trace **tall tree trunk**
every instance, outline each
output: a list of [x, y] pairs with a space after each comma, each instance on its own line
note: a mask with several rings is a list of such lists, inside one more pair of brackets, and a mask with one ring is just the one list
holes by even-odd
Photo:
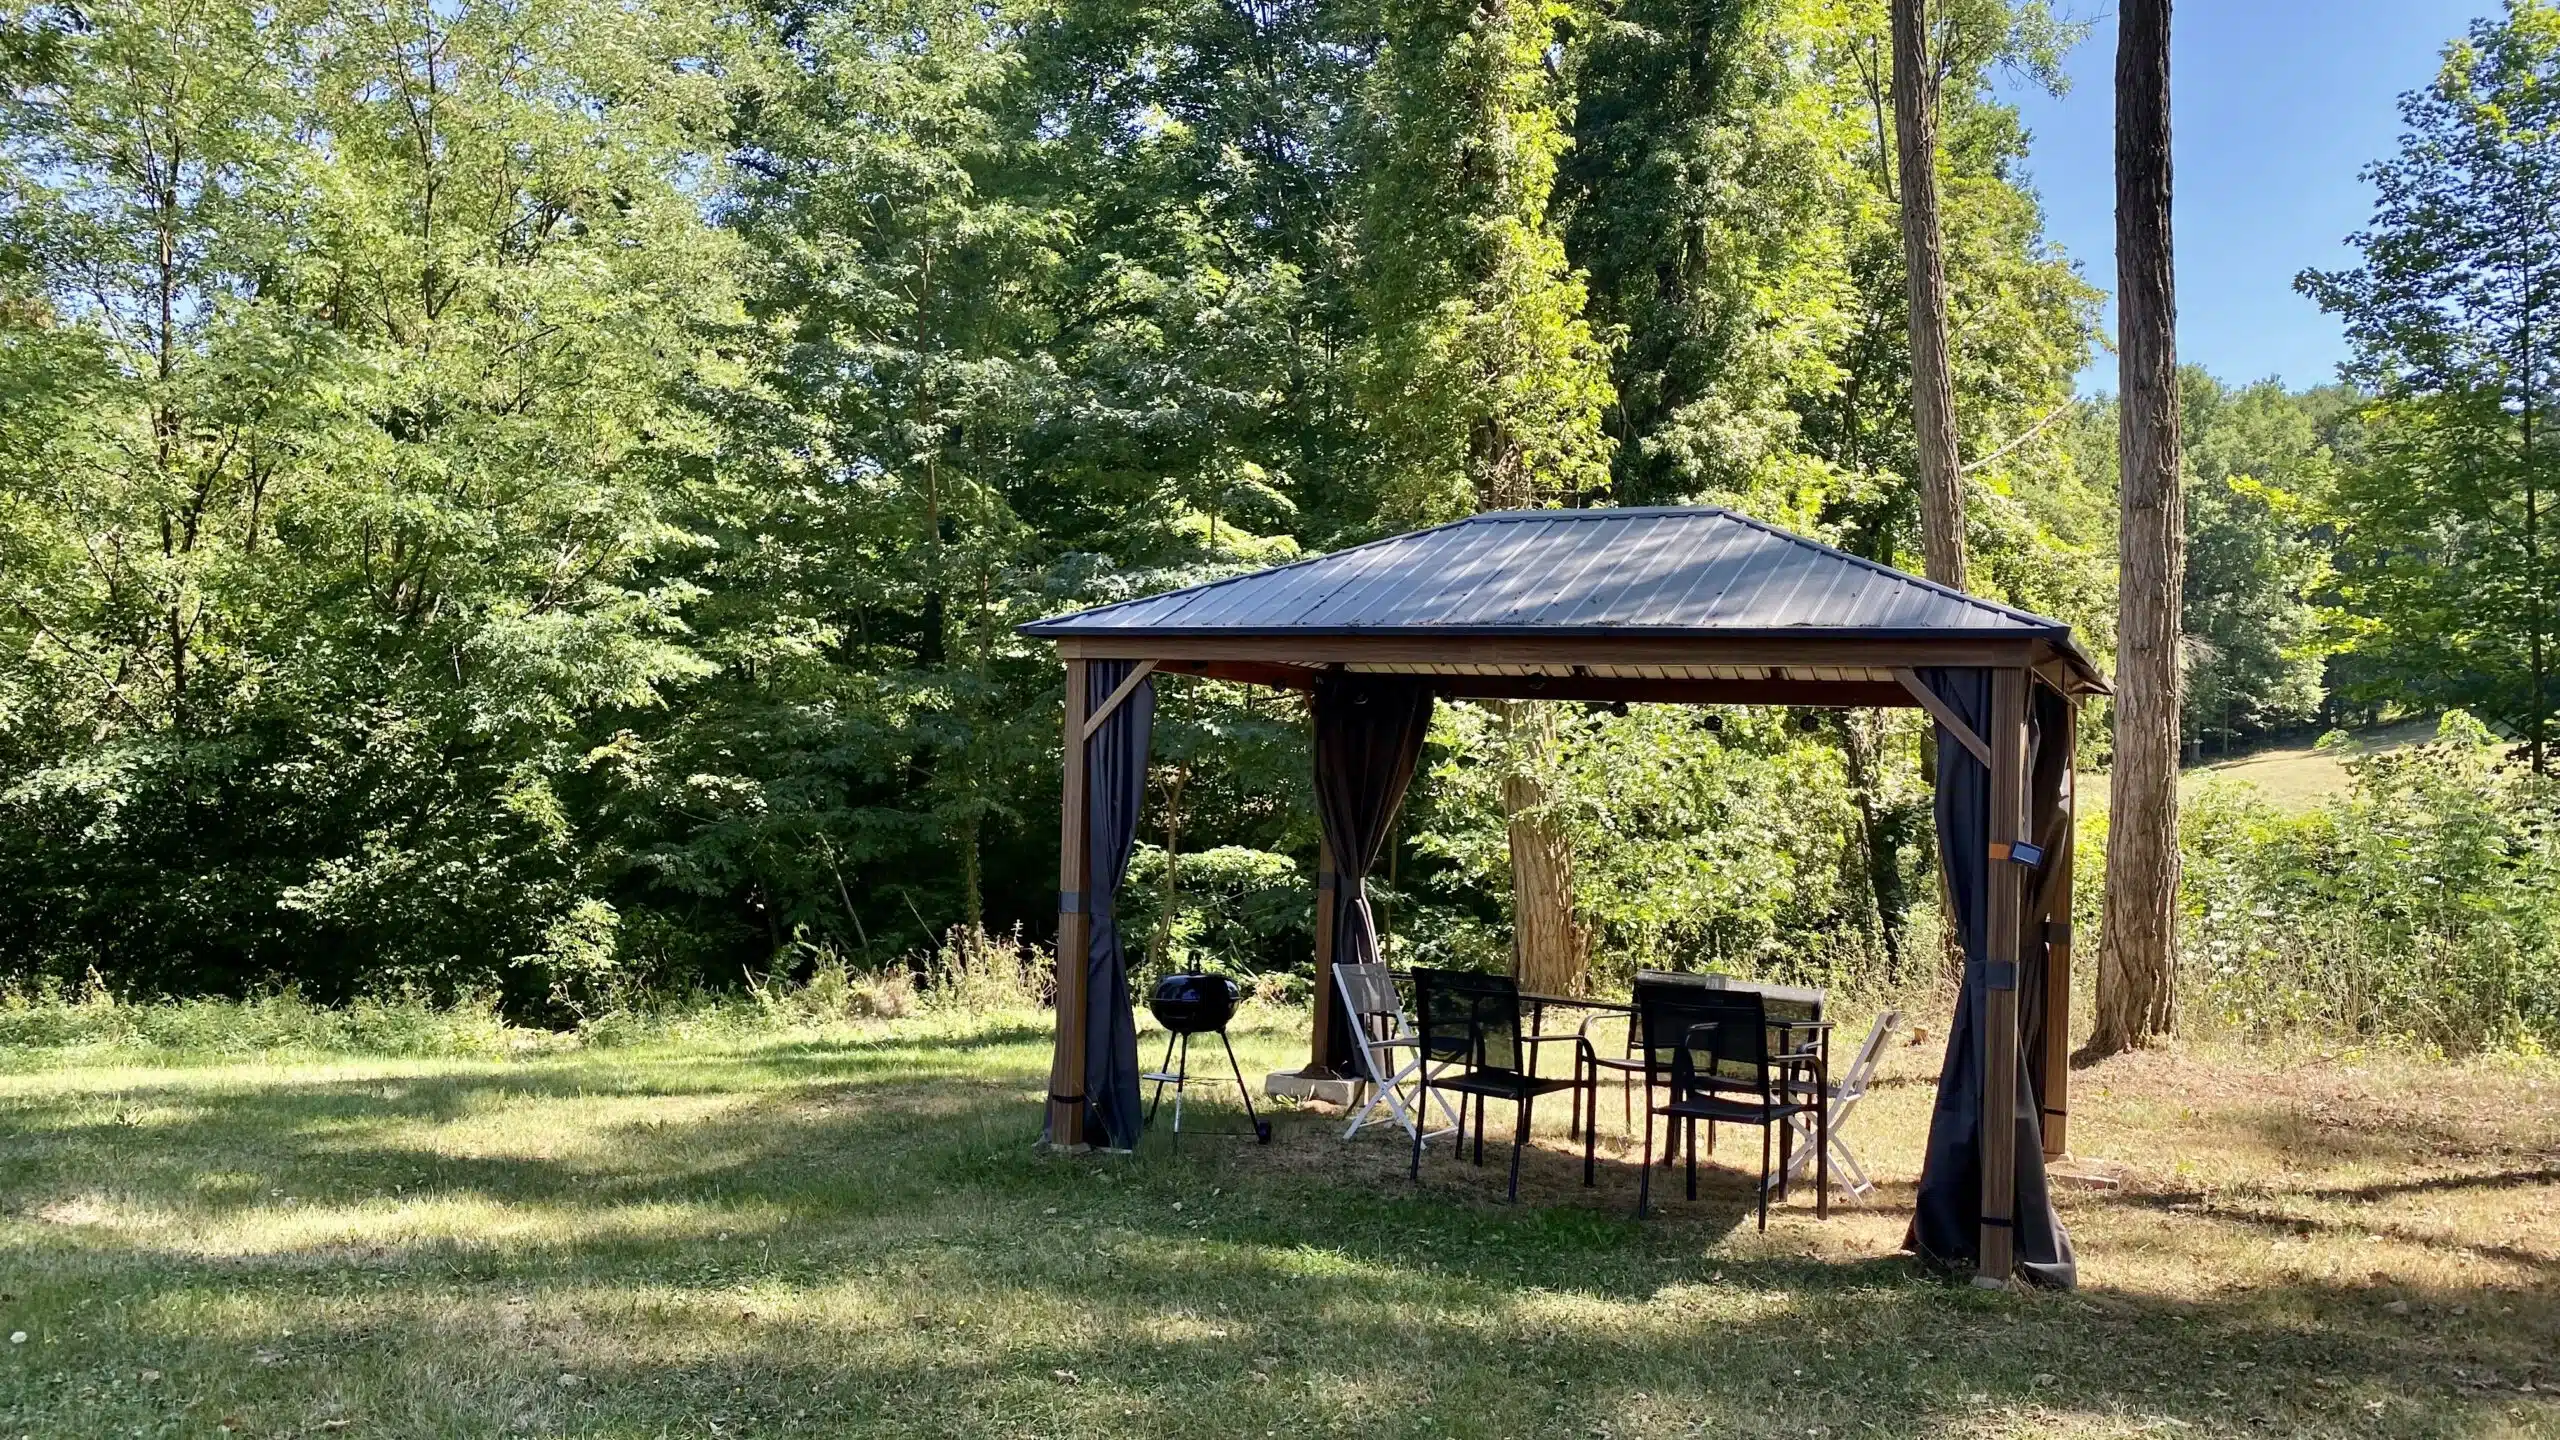
[[2094, 1033], [2084, 1054], [2098, 1057], [2143, 1044], [2173, 1027], [2180, 859], [2177, 841], [2177, 785], [2181, 717], [2180, 610], [2184, 560], [2184, 507], [2181, 486], [2180, 395], [2176, 372], [2170, 124], [2170, 0], [2125, 0], [2119, 11], [2116, 142], [2121, 461], [2119, 647], [2106, 892]]
[[[1962, 590], [1968, 585], [1963, 506], [1954, 405], [1942, 232], [1935, 167], [1938, 76], [1930, 50], [1926, 0], [1892, 0], [1893, 88], [1901, 231], [1906, 264], [1907, 317], [1924, 565], [1928, 579]], [[1964, 957], [1941, 856], [1937, 884], [1940, 906], [1940, 969], [1950, 983], [1961, 983]], [[1935, 783], [1934, 742], [1924, 742], [1923, 769]]]
[[2539, 489], [2535, 449], [2535, 428], [2539, 358], [2535, 345], [2532, 275], [2528, 269], [2519, 348], [2522, 383], [2521, 430], [2521, 467], [2524, 491], [2523, 542], [2528, 580], [2531, 713], [2528, 738], [2531, 773], [2537, 776], [2547, 774], [2548, 663], [2547, 612], [2539, 532]]
[[1545, 762], [1555, 743], [1554, 713], [1548, 704], [1535, 701], [1493, 701], [1504, 727], [1502, 796], [1511, 864], [1515, 931], [1515, 976], [1524, 989], [1547, 994], [1577, 994], [1586, 987], [1590, 944], [1574, 913], [1574, 873], [1570, 842], [1552, 808]]
[[1935, 165], [1938, 79], [1929, 48], [1925, 0], [1893, 0], [1891, 18], [1901, 234], [1905, 256], [1909, 340], [1923, 548], [1927, 578], [1962, 590], [1967, 584], [1962, 495], [1949, 343], [1948, 305]]

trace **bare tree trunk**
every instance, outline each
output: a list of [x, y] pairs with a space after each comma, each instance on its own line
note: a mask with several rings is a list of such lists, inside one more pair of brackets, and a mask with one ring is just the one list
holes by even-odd
[[1574, 867], [1569, 840], [1549, 805], [1552, 799], [1545, 772], [1545, 760], [1555, 744], [1554, 715], [1549, 705], [1534, 701], [1500, 701], [1493, 704], [1503, 722], [1505, 766], [1502, 789], [1511, 864], [1515, 931], [1515, 976], [1524, 989], [1546, 994], [1576, 994], [1586, 987], [1590, 944], [1574, 913]]
[[1900, 196], [1900, 225], [1906, 264], [1909, 340], [1923, 548], [1927, 578], [1962, 590], [1967, 584], [1962, 493], [1949, 344], [1948, 306], [1935, 164], [1938, 79], [1929, 50], [1925, 0], [1892, 0], [1891, 20], [1894, 57], [1893, 84]]
[[[1892, 0], [1893, 88], [1901, 231], [1906, 264], [1907, 318], [1924, 565], [1928, 579], [1962, 590], [1968, 584], [1960, 464], [1955, 420], [1942, 230], [1935, 167], [1938, 76], [1930, 50], [1926, 0]], [[1962, 983], [1964, 956], [1941, 857], [1937, 878], [1941, 972], [1951, 985]], [[1924, 745], [1923, 769], [1935, 784], [1934, 742]]]
[[2094, 1058], [2137, 1046], [2173, 1028], [2179, 870], [2176, 791], [2181, 716], [2180, 609], [2184, 559], [2184, 508], [2181, 488], [2180, 395], [2176, 372], [2170, 128], [2170, 0], [2125, 0], [2119, 11], [2116, 152], [2121, 454], [2119, 648], [2106, 893], [2094, 1033], [2083, 1053]]

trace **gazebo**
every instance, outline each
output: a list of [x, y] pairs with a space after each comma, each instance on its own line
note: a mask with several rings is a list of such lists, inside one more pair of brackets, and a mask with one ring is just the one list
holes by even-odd
[[1334, 1017], [1333, 962], [1375, 959], [1377, 942], [1364, 887], [1410, 778], [1436, 699], [1529, 699], [1845, 707], [1920, 706], [1938, 723], [1937, 828], [1966, 959], [1912, 1232], [1917, 1249], [2001, 1284], [2013, 1276], [2071, 1284], [2070, 1247], [2051, 1211], [2042, 1162], [2066, 1144], [2074, 739], [2079, 700], [2107, 686], [2063, 623], [1967, 595], [1717, 507], [1494, 512], [1242, 576], [1035, 622], [1020, 633], [1055, 643], [1066, 670], [1056, 1040], [1046, 1121], [1053, 1146], [1133, 1145], [1137, 1132], [1135, 1028], [1114, 908], [1143, 801], [1155, 676], [1194, 675], [1294, 690], [1310, 697], [1319, 823], [1312, 1068], [1347, 1064]]

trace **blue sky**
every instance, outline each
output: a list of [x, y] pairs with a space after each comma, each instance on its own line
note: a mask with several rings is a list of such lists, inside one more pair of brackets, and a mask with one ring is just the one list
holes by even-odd
[[[2434, 75], [2442, 46], [2498, 0], [2189, 0], [2174, 10], [2172, 70], [2180, 359], [2201, 364], [2231, 383], [2278, 376], [2295, 387], [2329, 381], [2345, 352], [2339, 326], [2291, 288], [2298, 270], [2351, 264], [2354, 253], [2342, 242], [2370, 217], [2371, 191], [2355, 178], [2361, 166], [2390, 152], [2400, 131], [2395, 98]], [[2113, 290], [2112, 80], [2115, 40], [2112, 0], [2062, 0], [2057, 8], [2097, 23], [2069, 60], [2070, 92], [2060, 100], [2017, 83], [2004, 85], [2034, 135], [2030, 177], [2046, 204], [2049, 233], [2101, 288]], [[2115, 389], [2115, 356], [2102, 352], [2079, 380], [2084, 393]], [[2111, 300], [2104, 326], [2115, 331]]]

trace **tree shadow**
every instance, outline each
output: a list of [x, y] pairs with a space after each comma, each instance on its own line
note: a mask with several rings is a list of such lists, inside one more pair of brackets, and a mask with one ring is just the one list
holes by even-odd
[[[699, 1432], [716, 1415], [723, 1433], [980, 1435], [1119, 1432], [1458, 1435], [1712, 1430], [1922, 1436], [1985, 1429], [2173, 1423], [2205, 1433], [2491, 1434], [2552, 1413], [2549, 1401], [2512, 1388], [2548, 1346], [2535, 1330], [2478, 1340], [2380, 1311], [2387, 1284], [2304, 1280], [2196, 1300], [2099, 1287], [2078, 1296], [1989, 1294], [1945, 1283], [1897, 1256], [1826, 1257], [1804, 1244], [1802, 1199], [1765, 1241], [1751, 1229], [1753, 1171], [1703, 1166], [1698, 1202], [1680, 1200], [1681, 1172], [1656, 1173], [1656, 1215], [1634, 1220], [1635, 1162], [1603, 1153], [1597, 1189], [1582, 1188], [1580, 1151], [1544, 1134], [1523, 1158], [1522, 1204], [1501, 1203], [1507, 1148], [1489, 1135], [1482, 1169], [1435, 1144], [1415, 1185], [1400, 1134], [1345, 1145], [1332, 1116], [1280, 1111], [1273, 1143], [1155, 1131], [1133, 1156], [1035, 1156], [1037, 1075], [994, 1073], [962, 1051], [825, 1042], [746, 1047], [705, 1064], [631, 1056], [527, 1070], [189, 1087], [183, 1074], [105, 1095], [21, 1096], [0, 1123], [0, 1191], [32, 1282], [122, 1298], [97, 1325], [142, 1325], [153, 1312], [291, 1317], [234, 1404], [303, 1427], [324, 1375], [407, 1376], [420, 1355], [465, 1358], [485, 1380], [416, 1403], [452, 1407], [453, 1431]], [[539, 1213], [548, 1228], [508, 1243], [402, 1231], [398, 1208], [416, 1195]], [[2549, 1166], [2306, 1192], [2347, 1201], [2462, 1186], [2526, 1189], [2560, 1180]], [[120, 1415], [0, 1381], [17, 1418], [85, 1434], [123, 1427]], [[56, 1220], [47, 1210], [102, 1191], [134, 1209]], [[514, 1149], [469, 1152], [449, 1130], [485, 1121]], [[2164, 1211], [2191, 1198], [2140, 1193], [2087, 1203]], [[201, 1325], [176, 1352], [248, 1342]], [[2484, 1315], [2512, 1297], [2484, 1286], [2465, 1293]], [[2267, 1229], [2280, 1221], [2215, 1206], [2212, 1217]], [[1212, 1104], [1193, 1112], [1225, 1125], [1242, 1111]], [[509, 1330], [514, 1296], [541, 1314]]]

